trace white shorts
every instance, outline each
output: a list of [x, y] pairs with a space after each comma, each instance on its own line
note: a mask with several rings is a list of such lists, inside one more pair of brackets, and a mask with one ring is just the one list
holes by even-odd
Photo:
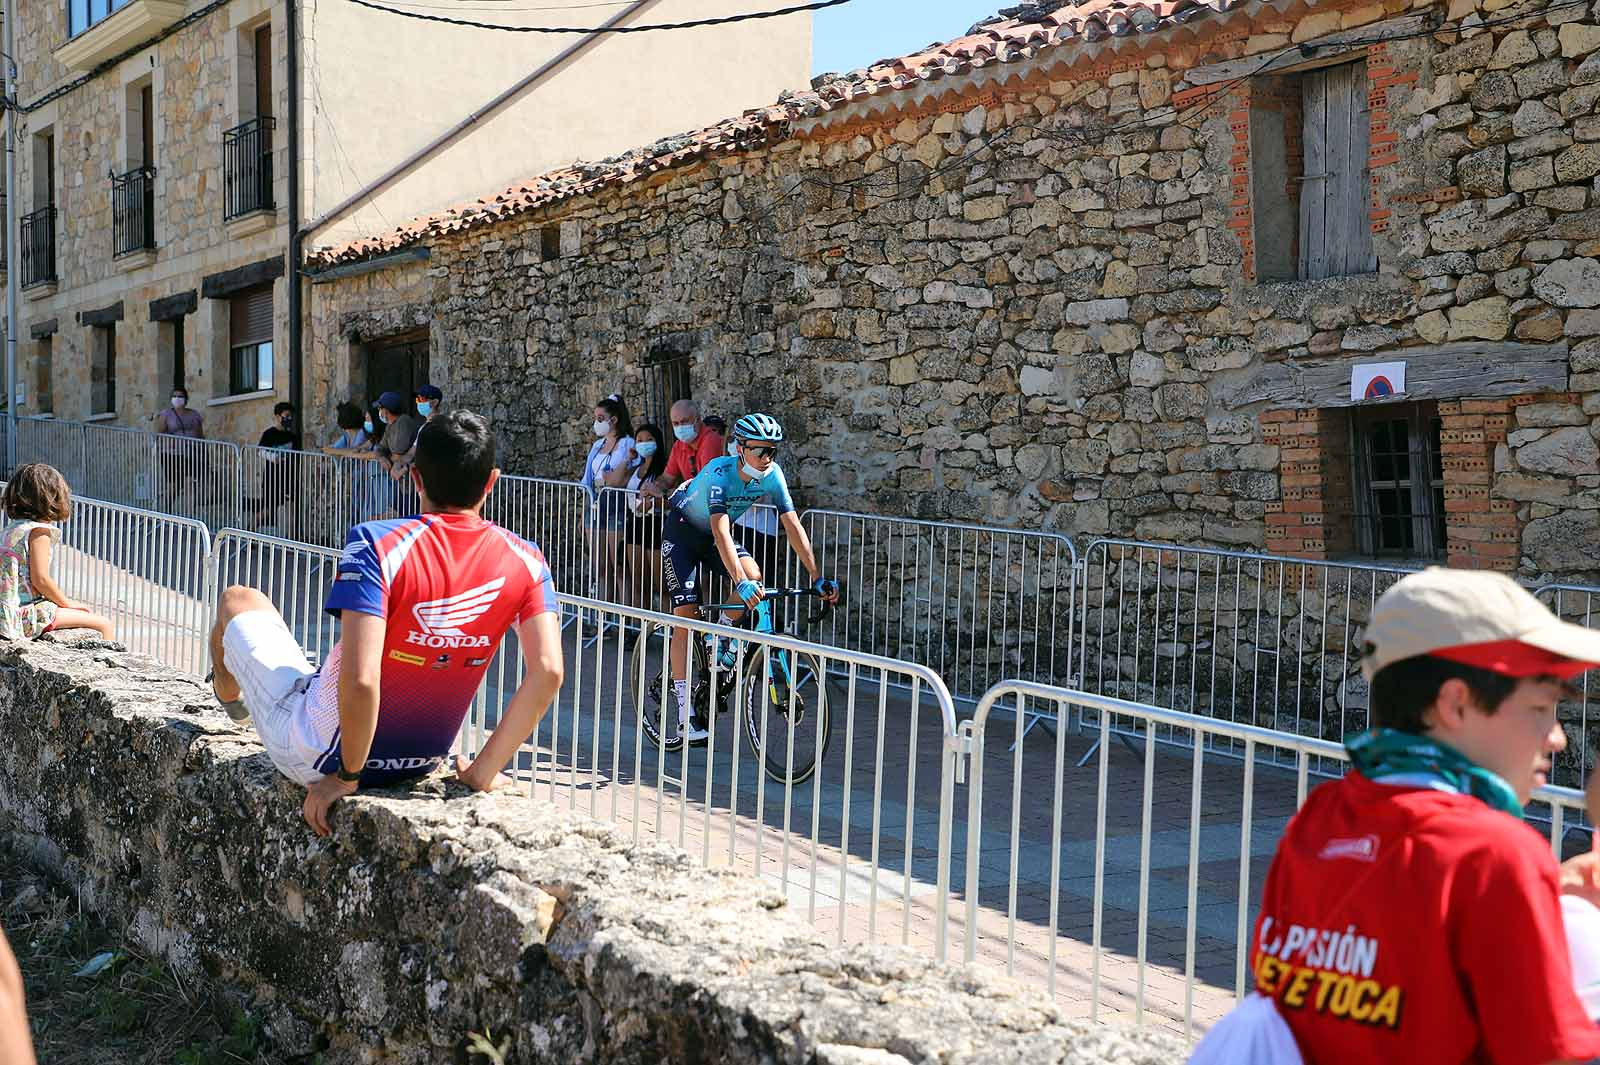
[[316, 672], [280, 616], [273, 610], [254, 610], [232, 618], [223, 635], [224, 665], [241, 686], [243, 702], [273, 763], [283, 775], [301, 785], [310, 785], [325, 775], [314, 767], [337, 742], [337, 727], [318, 729], [308, 711], [307, 694]]

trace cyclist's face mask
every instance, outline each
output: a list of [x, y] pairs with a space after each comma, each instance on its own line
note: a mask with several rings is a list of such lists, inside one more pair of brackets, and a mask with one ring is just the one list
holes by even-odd
[[[771, 474], [777, 448], [744, 444], [743, 449], [743, 460], [741, 464], [741, 470], [745, 477], [754, 480], [763, 479]], [[764, 468], [758, 468], [750, 464], [752, 460], [765, 462]]]

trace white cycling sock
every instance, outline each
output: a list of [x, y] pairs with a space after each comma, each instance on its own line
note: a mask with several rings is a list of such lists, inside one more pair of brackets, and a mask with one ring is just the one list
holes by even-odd
[[672, 683], [677, 704], [679, 724], [683, 725], [687, 724], [689, 719], [690, 701], [687, 680], [676, 680]]

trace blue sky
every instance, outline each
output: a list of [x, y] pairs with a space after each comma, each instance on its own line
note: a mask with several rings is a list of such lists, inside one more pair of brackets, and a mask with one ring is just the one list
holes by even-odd
[[813, 73], [850, 71], [880, 59], [906, 54], [934, 41], [946, 41], [962, 34], [977, 21], [994, 14], [1002, 7], [1014, 6], [1019, 0], [855, 0], [848, 4], [814, 14]]

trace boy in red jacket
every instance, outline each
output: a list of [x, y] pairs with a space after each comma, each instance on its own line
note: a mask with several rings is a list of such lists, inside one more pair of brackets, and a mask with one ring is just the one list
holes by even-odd
[[1519, 585], [1498, 574], [1434, 568], [1402, 579], [1375, 604], [1362, 669], [1371, 683], [1372, 729], [1347, 740], [1354, 771], [1317, 789], [1292, 821], [1274, 856], [1253, 941], [1252, 966], [1256, 991], [1272, 998], [1308, 1065], [1380, 1060], [1422, 1065], [1544, 1065], [1600, 1057], [1600, 1029], [1590, 1022], [1575, 993], [1558, 897], [1558, 867], [1548, 842], [1522, 820], [1522, 806], [1549, 773], [1551, 757], [1567, 744], [1555, 710], [1567, 681], [1600, 663], [1600, 633], [1563, 623]]

